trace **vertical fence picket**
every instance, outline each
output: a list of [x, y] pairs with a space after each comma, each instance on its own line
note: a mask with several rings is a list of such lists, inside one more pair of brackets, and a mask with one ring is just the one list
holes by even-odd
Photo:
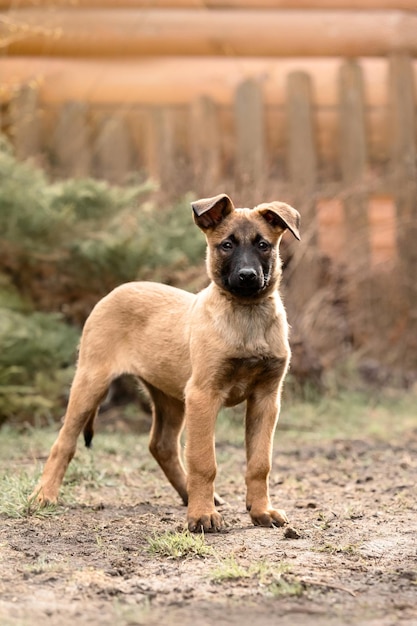
[[247, 203], [259, 201], [262, 197], [266, 175], [265, 169], [266, 165], [265, 152], [265, 130], [264, 109], [261, 85], [254, 79], [248, 79], [241, 83], [236, 90], [235, 101], [236, 142], [235, 165], [235, 173], [236, 183]]
[[390, 157], [391, 186], [396, 206], [396, 221], [397, 247], [399, 258], [399, 267], [401, 279], [402, 297], [406, 314], [408, 318], [407, 323], [415, 345], [407, 344], [414, 352], [417, 348], [417, 284], [415, 278], [417, 263], [417, 178], [416, 115], [415, 86], [412, 66], [410, 57], [404, 54], [398, 54], [391, 57], [389, 63], [389, 92], [388, 122]]
[[218, 118], [216, 106], [210, 98], [206, 97], [201, 97], [192, 103], [190, 114], [191, 123], [190, 124], [190, 151], [193, 170], [194, 188], [201, 195], [209, 196], [217, 194], [216, 187], [219, 183], [220, 177], [221, 162], [220, 157], [220, 135]]
[[132, 145], [131, 140], [124, 116], [120, 114], [106, 115], [102, 118], [94, 147], [95, 167], [98, 178], [102, 178], [107, 180], [114, 184], [121, 184], [125, 180], [126, 176], [132, 169]]
[[[353, 60], [348, 60], [341, 66], [339, 80], [339, 104], [340, 108], [339, 123], [339, 154], [344, 193], [345, 225], [346, 239], [349, 243], [349, 256], [354, 256], [360, 275], [366, 271], [370, 264], [369, 224], [367, 206], [368, 199], [365, 190], [366, 183], [365, 179], [368, 161], [365, 116], [365, 107], [362, 72], [358, 63]], [[358, 249], [351, 249], [356, 240]]]
[[67, 177], [84, 177], [92, 174], [91, 169], [91, 150], [89, 138], [89, 126], [87, 117], [88, 109], [87, 104], [80, 102], [66, 102], [60, 110], [54, 135], [53, 148], [56, 164], [55, 169], [58, 176], [62, 178]]
[[345, 245], [344, 260], [346, 264], [348, 276], [348, 294], [350, 314], [350, 326], [355, 341], [359, 346], [370, 331], [370, 297], [369, 282], [371, 261], [370, 254], [370, 237], [368, 213], [368, 195], [365, 190], [368, 155], [365, 116], [365, 103], [362, 71], [356, 60], [346, 60], [340, 68], [339, 81], [339, 155], [344, 194], [344, 215]]
[[147, 137], [147, 166], [150, 176], [159, 182], [161, 188], [169, 190], [174, 176], [173, 168], [173, 164], [175, 160], [173, 111], [168, 107], [163, 107], [157, 106], [149, 109], [148, 114]]
[[294, 259], [290, 266], [293, 270], [294, 275], [293, 280], [298, 285], [296, 294], [294, 298], [294, 309], [302, 311], [307, 302], [312, 298], [318, 286], [320, 272], [317, 245], [316, 195], [317, 177], [317, 156], [313, 117], [313, 104], [311, 80], [308, 74], [297, 71], [289, 74], [287, 84], [286, 112], [288, 133], [287, 138], [287, 168], [293, 202], [301, 214], [302, 224], [302, 241], [294, 247]]
[[[314, 205], [311, 201], [311, 197], [314, 192], [317, 181], [317, 155], [315, 141], [315, 133], [313, 121], [313, 109], [312, 86], [310, 77], [306, 72], [296, 71], [289, 74], [287, 84], [287, 104], [286, 108], [288, 123], [288, 152], [287, 163], [288, 173], [293, 191], [293, 195], [297, 203], [306, 203], [306, 211], [314, 211]], [[314, 213], [310, 217], [314, 222]]]

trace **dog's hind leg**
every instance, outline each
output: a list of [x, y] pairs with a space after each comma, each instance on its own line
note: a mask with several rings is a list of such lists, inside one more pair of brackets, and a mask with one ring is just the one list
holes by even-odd
[[151, 385], [146, 383], [145, 385], [149, 392], [152, 402], [152, 426], [149, 445], [149, 449], [170, 482], [183, 500], [184, 504], [188, 503], [188, 498], [186, 486], [187, 480], [180, 454], [180, 438], [184, 423], [184, 403], [164, 393]]
[[52, 503], [56, 502], [60, 486], [68, 466], [75, 453], [78, 436], [86, 424], [92, 425], [99, 406], [105, 396], [112, 378], [110, 372], [102, 369], [91, 370], [87, 368], [79, 367], [75, 375], [70, 394], [68, 405], [63, 424], [45, 465], [41, 479], [33, 494], [41, 504]]

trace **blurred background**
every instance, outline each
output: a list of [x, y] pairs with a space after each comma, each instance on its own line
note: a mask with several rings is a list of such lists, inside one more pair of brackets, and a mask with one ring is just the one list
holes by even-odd
[[[416, 164], [417, 0], [0, 0], [0, 310], [0, 423], [41, 424], [62, 416], [72, 375], [81, 327], [95, 302], [117, 284], [134, 279], [158, 280], [194, 291], [205, 286], [204, 240], [193, 224], [189, 203], [193, 199], [228, 192], [236, 206], [251, 206], [276, 198], [293, 204], [302, 214], [302, 244], [283, 238], [282, 253], [285, 268], [282, 288], [292, 330], [293, 364], [286, 392], [312, 397], [346, 387], [374, 390], [415, 388], [417, 377], [417, 188]], [[109, 405], [137, 398], [126, 380], [113, 389]]]

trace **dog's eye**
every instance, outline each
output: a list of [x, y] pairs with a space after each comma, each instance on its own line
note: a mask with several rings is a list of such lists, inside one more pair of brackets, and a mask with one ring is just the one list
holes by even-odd
[[233, 247], [233, 245], [231, 241], [229, 240], [225, 240], [220, 244], [220, 248], [223, 250], [228, 251], [232, 249]]
[[266, 251], [270, 249], [270, 244], [267, 242], [263, 240], [262, 240], [258, 242], [258, 248], [262, 251]]

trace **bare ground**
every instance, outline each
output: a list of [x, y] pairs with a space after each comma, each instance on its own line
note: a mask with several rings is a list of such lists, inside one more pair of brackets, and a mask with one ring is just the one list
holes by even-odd
[[[286, 509], [293, 531], [252, 527], [244, 505], [244, 453], [241, 446], [223, 443], [218, 446], [219, 475], [216, 489], [228, 500], [222, 511], [228, 526], [224, 533], [205, 536], [206, 543], [213, 547], [213, 554], [206, 557], [190, 556], [179, 560], [149, 553], [149, 538], [169, 530], [176, 531], [184, 528], [185, 510], [148, 455], [144, 436], [126, 435], [120, 446], [107, 435], [97, 436], [93, 462], [81, 449], [72, 476], [73, 486], [65, 491], [58, 516], [48, 517], [0, 518], [0, 623], [5, 626], [91, 624], [150, 625], [164, 623], [183, 626], [224, 624], [237, 625], [334, 625], [353, 624], [370, 626], [417, 625], [417, 506], [415, 501], [417, 469], [417, 430], [412, 430], [393, 442], [364, 439], [338, 439], [319, 444], [309, 441], [277, 438], [274, 468], [271, 477], [271, 491], [275, 505]], [[248, 572], [253, 564], [264, 564], [267, 573], [214, 582], [213, 573], [220, 565], [232, 561]], [[8, 470], [14, 473], [33, 466], [33, 452], [23, 452], [8, 463]], [[51, 440], [47, 441], [41, 455], [45, 454]]]

